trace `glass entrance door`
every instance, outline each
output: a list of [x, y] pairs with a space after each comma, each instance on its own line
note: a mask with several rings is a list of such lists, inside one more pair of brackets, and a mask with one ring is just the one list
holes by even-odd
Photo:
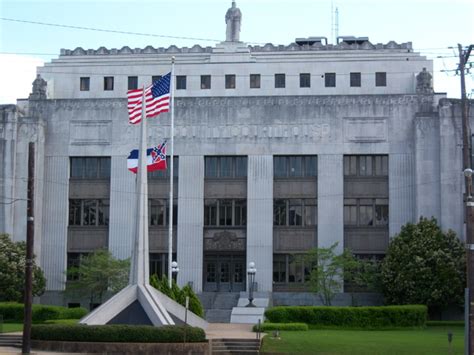
[[211, 292], [239, 292], [245, 290], [245, 256], [241, 255], [205, 255], [204, 260], [204, 291]]

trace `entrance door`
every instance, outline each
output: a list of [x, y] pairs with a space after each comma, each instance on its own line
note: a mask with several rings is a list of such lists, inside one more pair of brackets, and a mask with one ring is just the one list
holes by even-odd
[[245, 290], [245, 257], [241, 255], [210, 255], [204, 257], [204, 290], [210, 292], [239, 292]]

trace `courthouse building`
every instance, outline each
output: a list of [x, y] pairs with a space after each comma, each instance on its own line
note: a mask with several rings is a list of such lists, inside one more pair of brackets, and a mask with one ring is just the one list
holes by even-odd
[[[304, 291], [309, 268], [297, 257], [313, 247], [327, 247], [337, 242], [339, 251], [346, 247], [360, 257], [383, 257], [391, 237], [407, 222], [415, 222], [421, 216], [435, 216], [443, 229], [452, 229], [461, 237], [463, 229], [463, 196], [460, 102], [432, 92], [433, 62], [420, 54], [409, 43], [373, 43], [366, 37], [340, 37], [336, 44], [329, 44], [324, 37], [299, 38], [289, 45], [249, 45], [239, 40], [236, 30], [216, 46], [122, 48], [62, 49], [58, 58], [39, 68], [31, 97], [0, 108], [0, 194], [6, 203], [0, 204], [0, 231], [9, 233], [15, 241], [26, 239], [26, 206], [27, 142], [36, 142], [35, 199], [35, 252], [47, 279], [47, 291], [41, 301], [68, 304], [64, 293], [67, 267], [79, 263], [81, 255], [106, 247], [118, 258], [130, 258], [135, 219], [135, 175], [126, 169], [128, 152], [138, 147], [139, 127], [128, 123], [126, 90], [144, 86], [171, 70], [171, 57], [175, 56], [175, 184], [173, 252], [179, 265], [178, 284], [191, 283], [196, 292], [234, 292], [246, 290], [247, 264], [255, 261], [257, 289], [278, 295]], [[169, 176], [167, 172], [149, 173], [149, 224], [150, 272], [167, 273]], [[165, 113], [148, 120], [148, 146], [157, 145], [170, 137], [170, 113]]]

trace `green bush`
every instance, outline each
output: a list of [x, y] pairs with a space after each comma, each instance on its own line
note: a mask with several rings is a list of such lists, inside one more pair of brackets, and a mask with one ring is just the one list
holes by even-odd
[[[60, 319], [78, 319], [83, 317], [88, 311], [84, 308], [69, 308], [58, 306], [32, 304], [32, 322], [43, 322], [47, 320]], [[23, 322], [24, 314], [24, 305], [20, 303], [14, 303], [6, 302], [4, 303], [0, 303], [0, 313], [3, 317], [4, 321], [8, 321]]]
[[265, 312], [266, 319], [273, 323], [305, 323], [312, 326], [355, 328], [384, 328], [407, 327], [425, 327], [427, 316], [427, 307], [423, 305], [408, 305], [406, 306], [359, 307], [306, 306], [282, 306], [269, 309]]
[[[307, 331], [308, 329], [308, 325], [304, 323], [262, 323], [260, 326], [260, 330], [261, 332], [265, 332], [277, 330], [282, 331]], [[253, 327], [253, 331], [256, 332], [258, 331], [258, 325], [254, 325]]]
[[96, 325], [92, 326], [84, 325], [78, 325], [45, 324], [41, 325], [33, 325], [31, 332], [31, 339], [37, 340], [60, 341], [95, 342], [145, 342], [168, 343], [184, 342], [184, 333], [186, 330], [186, 342], [205, 342], [205, 332], [201, 328], [182, 326], [165, 326], [161, 327], [145, 326], [123, 325]]

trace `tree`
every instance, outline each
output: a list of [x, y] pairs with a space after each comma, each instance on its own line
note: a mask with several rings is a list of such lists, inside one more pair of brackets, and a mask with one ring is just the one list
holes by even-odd
[[75, 292], [89, 297], [91, 306], [95, 303], [101, 303], [105, 292], [110, 289], [114, 293], [118, 292], [127, 285], [130, 265], [129, 259], [123, 260], [115, 259], [109, 251], [104, 249], [99, 249], [88, 255], [82, 257], [78, 267], [72, 267], [67, 270], [68, 281], [66, 290], [69, 292]]
[[338, 256], [335, 252], [338, 242], [327, 248], [314, 248], [307, 252], [304, 258], [306, 263], [313, 265], [309, 278], [310, 289], [318, 294], [322, 303], [327, 306], [330, 306], [335, 295], [342, 290], [344, 282], [359, 266], [358, 260], [353, 257], [350, 251], [346, 250]]
[[[24, 302], [25, 273], [26, 242], [13, 242], [7, 234], [0, 234], [0, 301], [7, 301]], [[43, 295], [45, 288], [46, 280], [41, 269], [34, 262], [32, 271], [33, 277], [33, 295], [38, 296]]]
[[417, 224], [408, 223], [402, 227], [400, 233], [391, 240], [385, 259], [382, 263], [382, 284], [385, 301], [389, 304], [424, 304], [433, 309], [451, 304], [462, 304], [465, 284], [465, 251], [463, 245], [454, 232], [450, 230], [444, 234], [433, 217], [431, 220], [422, 217]]

